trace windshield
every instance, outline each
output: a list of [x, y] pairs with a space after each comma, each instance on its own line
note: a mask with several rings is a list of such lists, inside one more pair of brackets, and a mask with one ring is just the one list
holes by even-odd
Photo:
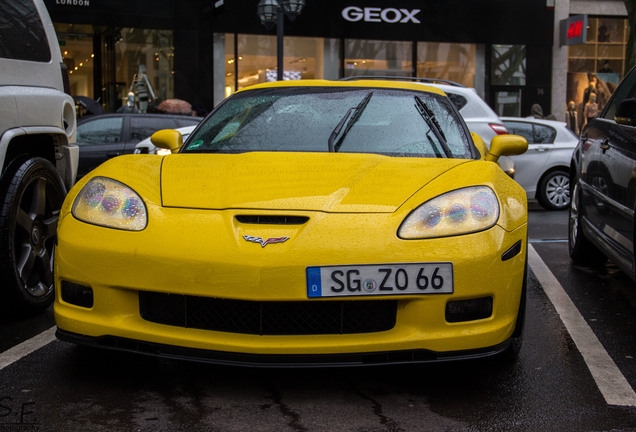
[[[181, 151], [187, 153], [237, 153], [258, 151], [372, 153], [395, 156], [473, 158], [472, 145], [461, 119], [446, 97], [433, 93], [394, 89], [374, 88], [307, 87], [259, 89], [238, 93], [225, 101], [190, 138]], [[422, 112], [422, 103], [426, 108], [426, 113]]]

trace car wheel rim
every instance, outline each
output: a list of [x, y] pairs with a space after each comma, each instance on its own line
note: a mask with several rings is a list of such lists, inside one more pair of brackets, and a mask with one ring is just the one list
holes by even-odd
[[32, 297], [39, 298], [47, 296], [53, 289], [53, 258], [57, 226], [59, 217], [59, 205], [62, 199], [51, 180], [45, 177], [39, 176], [32, 179], [25, 189], [20, 199], [16, 215], [15, 246], [15, 262], [17, 274], [26, 293]]
[[547, 182], [546, 189], [546, 196], [549, 202], [553, 205], [560, 208], [563, 208], [570, 204], [569, 181], [568, 176], [560, 174], [554, 176]]
[[579, 228], [578, 226], [579, 222], [578, 213], [578, 186], [575, 185], [573, 193], [572, 200], [570, 208], [569, 226], [570, 234], [569, 238], [570, 246], [573, 247], [575, 246]]

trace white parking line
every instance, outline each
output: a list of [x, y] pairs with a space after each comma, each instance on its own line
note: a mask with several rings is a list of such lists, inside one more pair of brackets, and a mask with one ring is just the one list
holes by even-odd
[[54, 326], [49, 329], [30, 339], [4, 352], [0, 353], [0, 370], [1, 370], [24, 357], [36, 350], [43, 347], [51, 342], [55, 339], [55, 335], [56, 327]]
[[528, 258], [530, 267], [542, 286], [545, 292], [557, 311], [561, 319], [581, 354], [607, 404], [611, 405], [636, 407], [636, 394], [626, 379], [600, 342], [556, 278], [541, 259], [532, 245], [528, 245]]

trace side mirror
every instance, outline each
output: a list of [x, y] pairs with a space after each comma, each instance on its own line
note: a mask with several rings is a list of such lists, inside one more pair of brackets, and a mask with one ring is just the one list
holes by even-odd
[[493, 138], [490, 145], [490, 149], [486, 157], [486, 161], [496, 162], [500, 156], [512, 156], [521, 154], [528, 150], [528, 141], [523, 137], [518, 135], [506, 134], [504, 135], [498, 135]]
[[615, 113], [615, 119], [616, 123], [629, 126], [636, 126], [636, 98], [624, 99], [619, 105]]
[[170, 150], [172, 154], [173, 153], [177, 153], [183, 144], [183, 139], [182, 135], [179, 131], [171, 129], [165, 129], [155, 132], [150, 138], [152, 143], [157, 147]]

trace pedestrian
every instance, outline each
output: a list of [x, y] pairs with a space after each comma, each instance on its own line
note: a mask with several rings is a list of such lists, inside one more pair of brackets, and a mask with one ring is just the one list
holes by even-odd
[[566, 112], [566, 120], [567, 126], [574, 134], [579, 135], [578, 118], [576, 110], [576, 103], [573, 101], [569, 101]]
[[597, 101], [597, 97], [595, 93], [591, 93], [589, 97], [589, 101], [584, 108], [584, 126], [593, 118], [597, 116], [599, 112], [599, 109]]
[[207, 111], [204, 106], [202, 102], [198, 101], [192, 104], [192, 114], [190, 115], [195, 116], [204, 117], [207, 115]]
[[536, 103], [531, 106], [530, 114], [532, 114], [528, 117], [532, 117], [538, 119], [543, 119], [544, 117], [542, 107], [538, 104]]

